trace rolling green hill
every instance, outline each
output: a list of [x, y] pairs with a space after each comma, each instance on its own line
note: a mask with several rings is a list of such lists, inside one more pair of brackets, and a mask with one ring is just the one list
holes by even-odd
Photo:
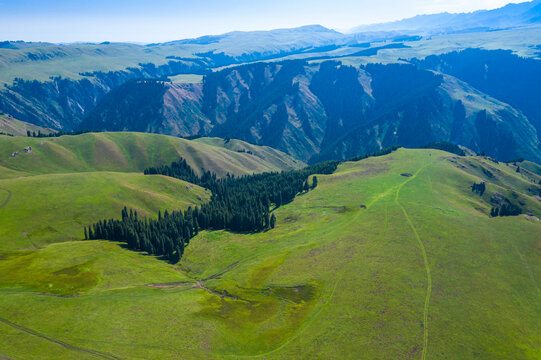
[[83, 239], [83, 227], [105, 218], [117, 218], [124, 205], [132, 208], [143, 216], [156, 216], [159, 211], [185, 209], [189, 206], [194, 206], [210, 199], [210, 193], [185, 182], [165, 177], [150, 177], [135, 173], [92, 172], [88, 173], [54, 174], [0, 180], [0, 202], [4, 202], [0, 209], [0, 218], [3, 225], [0, 229], [1, 249], [37, 248], [52, 242]]
[[[254, 146], [235, 140], [231, 141], [254, 151], [250, 154], [229, 150], [216, 139], [209, 139], [208, 144], [202, 139], [198, 142], [161, 135], [130, 133], [89, 133], [81, 135], [52, 138], [37, 138], [0, 136], [0, 231], [0, 249], [38, 248], [50, 243], [83, 239], [83, 227], [105, 218], [117, 218], [125, 205], [145, 216], [157, 216], [158, 211], [185, 209], [209, 200], [211, 194], [200, 188], [172, 178], [143, 176], [143, 171], [146, 167], [169, 164], [183, 156], [197, 172], [203, 168], [216, 172], [220, 177], [229, 173], [240, 175], [256, 172], [285, 170], [301, 167], [303, 164], [274, 149]], [[30, 146], [32, 150], [28, 153], [22, 150]], [[13, 157], [14, 152], [20, 153]]]
[[[277, 171], [303, 167], [303, 163], [273, 149], [266, 147], [260, 147], [257, 153], [251, 154], [228, 150], [222, 147], [163, 135], [118, 132], [116, 133], [94, 133], [56, 138], [0, 137], [0, 166], [26, 174], [45, 174], [98, 171], [141, 172], [147, 167], [168, 164], [183, 157], [196, 172], [204, 168], [215, 172], [220, 176], [224, 176], [228, 173], [240, 175], [266, 171]], [[24, 153], [23, 149], [29, 146], [33, 147], [31, 153]], [[0, 171], [0, 178], [13, 175]], [[13, 152], [19, 152], [20, 156], [10, 157]]]
[[[516, 172], [516, 166], [478, 157], [458, 157], [440, 150], [399, 150], [387, 156], [343, 163], [333, 175], [318, 175], [318, 187], [276, 210], [277, 228], [259, 234], [234, 234], [226, 232], [203, 232], [192, 239], [181, 262], [175, 266], [128, 250], [107, 241], [79, 241], [53, 244], [37, 250], [0, 251], [0, 353], [5, 357], [83, 359], [87, 358], [280, 359], [303, 358], [350, 359], [364, 358], [533, 359], [541, 357], [539, 332], [541, 291], [539, 281], [541, 274], [541, 204], [537, 197], [539, 176], [532, 170]], [[488, 217], [495, 200], [503, 197], [520, 206], [528, 214], [515, 217]], [[471, 184], [486, 180], [488, 190], [481, 196], [471, 191]]]

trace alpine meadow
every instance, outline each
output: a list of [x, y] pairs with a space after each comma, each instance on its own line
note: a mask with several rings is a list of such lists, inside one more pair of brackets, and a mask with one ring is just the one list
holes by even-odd
[[191, 3], [178, 0], [94, 2], [20, 0], [0, 4], [0, 359], [541, 359], [541, 0], [513, 3], [498, 0], [465, 2], [413, 1], [406, 6], [398, 0], [370, 1], [216, 2]]

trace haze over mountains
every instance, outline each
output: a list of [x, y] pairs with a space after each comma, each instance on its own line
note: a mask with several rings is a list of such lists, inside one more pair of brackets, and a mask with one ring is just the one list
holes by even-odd
[[[462, 14], [424, 15], [391, 23], [358, 27], [346, 35], [319, 25], [269, 31], [238, 32], [146, 45], [106, 43], [57, 45], [42, 43], [4, 42], [0, 47], [0, 79], [4, 84], [0, 99], [0, 110], [16, 119], [58, 130], [132, 130], [184, 136], [199, 135], [230, 136], [264, 145], [274, 146], [304, 161], [346, 158], [399, 143], [412, 146], [431, 141], [451, 141], [502, 159], [521, 157], [539, 161], [541, 115], [535, 103], [538, 98], [540, 40], [541, 2], [510, 4], [500, 9]], [[263, 61], [269, 62], [225, 69], [236, 65]], [[477, 70], [468, 72], [463, 63], [470, 63]], [[514, 67], [514, 76], [507, 76], [507, 65]], [[378, 67], [369, 63], [384, 63], [388, 67]]]
[[358, 26], [350, 30], [351, 33], [365, 32], [388, 31], [411, 32], [417, 35], [429, 35], [468, 32], [474, 32], [482, 30], [494, 30], [530, 26], [540, 22], [541, 12], [541, 1], [537, 0], [515, 4], [511, 3], [504, 7], [493, 10], [481, 10], [470, 13], [444, 13], [429, 15], [420, 15], [410, 18], [388, 23]]

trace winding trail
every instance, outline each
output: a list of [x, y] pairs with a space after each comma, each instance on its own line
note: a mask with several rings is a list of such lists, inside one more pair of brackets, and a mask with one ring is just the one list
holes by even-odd
[[431, 274], [427, 255], [425, 247], [410, 217], [405, 209], [399, 201], [399, 194], [402, 187], [410, 181], [416, 178], [419, 173], [430, 164], [427, 164], [418, 169], [416, 173], [406, 181], [398, 186], [395, 198], [395, 202], [401, 209], [408, 223], [416, 238], [418, 245], [421, 250], [423, 258], [427, 279], [427, 289], [425, 299], [423, 315], [423, 328], [424, 332], [423, 341], [423, 347], [421, 359], [425, 360], [428, 346], [428, 322], [429, 304], [431, 295], [432, 283]]
[[[422, 250], [428, 277], [428, 284], [427, 295], [425, 299], [424, 318], [424, 344], [423, 348], [422, 359], [426, 360], [426, 353], [428, 337], [428, 330], [426, 325], [428, 320], [428, 306], [431, 290], [431, 283], [430, 270], [428, 266], [428, 261], [424, 246], [405, 210], [398, 201], [399, 193], [403, 186], [417, 177], [418, 174], [425, 168], [431, 164], [429, 163], [418, 169], [414, 175], [402, 183], [392, 186], [386, 190], [378, 194], [368, 203], [365, 211], [359, 212], [349, 220], [342, 226], [348, 226], [349, 224], [357, 222], [359, 217], [363, 216], [374, 204], [395, 193], [395, 201], [405, 214], [408, 221], [414, 232]], [[310, 318], [306, 320], [299, 330], [292, 336], [275, 348], [264, 353], [249, 355], [226, 355], [226, 357], [243, 358], [258, 358], [265, 357], [277, 352], [285, 347], [304, 333], [311, 324], [329, 304], [333, 298], [338, 285], [351, 264], [351, 263], [357, 259], [353, 259], [342, 266], [342, 270], [337, 277], [329, 294], [325, 299], [323, 304], [313, 314]], [[385, 205], [385, 213], [384, 226], [378, 240], [383, 240], [387, 232], [389, 219], [388, 212], [388, 204]], [[370, 248], [365, 251], [368, 252], [378, 244], [376, 241]]]
[[67, 349], [85, 353], [96, 356], [100, 358], [112, 360], [120, 360], [120, 358], [110, 354], [96, 350], [88, 349], [66, 343], [62, 341], [50, 338], [33, 330], [11, 322], [8, 320], [0, 317], [0, 322], [5, 324], [13, 328], [27, 333], [61, 346]]
[[524, 255], [521, 253], [515, 243], [513, 243], [513, 246], [515, 250], [519, 256], [524, 265], [533, 284], [537, 291], [541, 293], [541, 289], [538, 284], [535, 277], [531, 267], [528, 262]]
[[2, 188], [0, 188], [0, 190], [5, 191], [9, 194], [8, 195], [7, 197], [1, 205], [0, 203], [0, 209], [1, 209], [10, 201], [12, 194], [13, 193], [9, 190]]

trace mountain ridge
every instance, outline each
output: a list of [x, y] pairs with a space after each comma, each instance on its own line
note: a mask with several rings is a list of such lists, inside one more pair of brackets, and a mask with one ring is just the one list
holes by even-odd
[[383, 31], [401, 31], [414, 32], [420, 35], [429, 35], [437, 33], [448, 33], [466, 31], [493, 30], [511, 27], [526, 26], [533, 23], [539, 23], [541, 14], [541, 1], [537, 0], [533, 0], [528, 2], [515, 3], [511, 3], [499, 8], [491, 10], [479, 10], [467, 13], [450, 13], [446, 12], [433, 14], [419, 15], [413, 17], [385, 23], [358, 26], [349, 30], [348, 33], [353, 33]]
[[[328, 61], [318, 64], [311, 64], [299, 60], [279, 63], [259, 63], [229, 68], [207, 75], [202, 84], [192, 84], [175, 95], [176, 84], [163, 84], [165, 93], [172, 98], [167, 105], [163, 94], [155, 99], [142, 88], [130, 88], [123, 97], [116, 98], [114, 92], [105, 97], [106, 101], [115, 104], [127, 104], [131, 91], [140, 91], [139, 97], [149, 96], [146, 104], [153, 102], [159, 105], [151, 111], [155, 114], [151, 122], [139, 124], [133, 117], [116, 105], [103, 108], [98, 106], [81, 126], [85, 128], [101, 130], [134, 130], [166, 133], [172, 130], [184, 136], [193, 134], [238, 138], [253, 143], [274, 147], [304, 161], [312, 162], [331, 159], [344, 159], [393, 145], [420, 146], [432, 141], [453, 141], [479, 152], [484, 152], [503, 160], [519, 157], [540, 161], [538, 133], [535, 128], [535, 119], [526, 117], [522, 111], [484, 93], [450, 75], [405, 64], [383, 65], [372, 64], [359, 68], [342, 65], [338, 62]], [[191, 109], [178, 117], [165, 118], [172, 103], [183, 103], [182, 109]], [[133, 103], [136, 114], [143, 114], [137, 103]], [[197, 133], [191, 133], [187, 126], [195, 126]], [[488, 59], [494, 53], [486, 52]]]

